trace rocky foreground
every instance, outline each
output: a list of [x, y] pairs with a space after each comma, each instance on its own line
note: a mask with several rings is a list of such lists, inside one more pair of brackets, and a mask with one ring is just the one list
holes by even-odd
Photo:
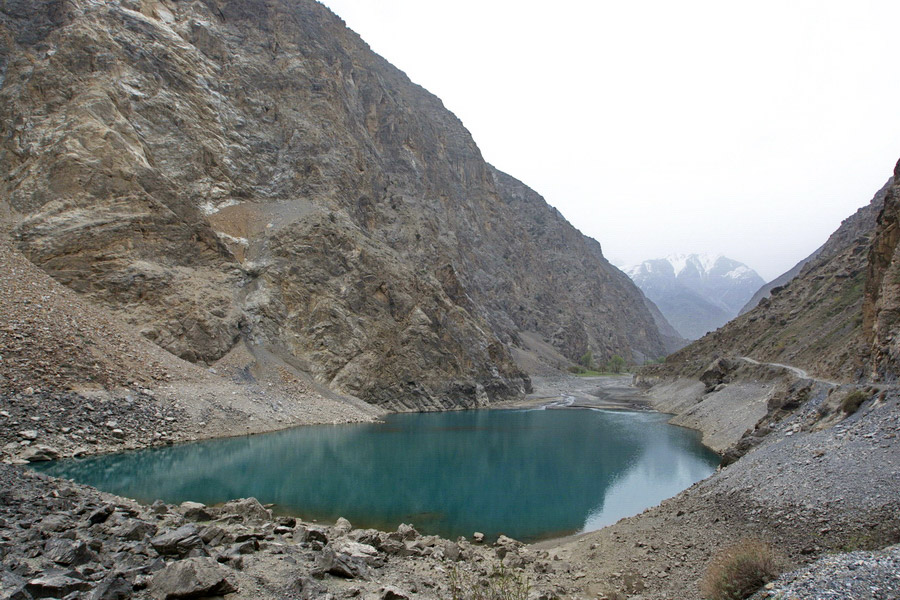
[[452, 541], [420, 534], [410, 525], [401, 525], [395, 533], [355, 529], [343, 518], [331, 526], [300, 522], [292, 517], [276, 517], [255, 499], [239, 499], [214, 508], [191, 502], [176, 506], [156, 502], [149, 506], [6, 465], [0, 465], [0, 559], [0, 596], [4, 599], [56, 598], [104, 600], [127, 598], [188, 598], [226, 595], [234, 599], [349, 597], [396, 599], [415, 597], [449, 598], [470, 585], [504, 586], [539, 597], [551, 597], [568, 591], [552, 582], [551, 573], [569, 573], [571, 566], [551, 559], [550, 554], [503, 537], [490, 546], [478, 539]]

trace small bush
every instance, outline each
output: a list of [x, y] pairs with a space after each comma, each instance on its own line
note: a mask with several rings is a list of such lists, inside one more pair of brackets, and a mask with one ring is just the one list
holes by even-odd
[[853, 415], [868, 398], [866, 394], [860, 390], [855, 390], [842, 399], [841, 404], [841, 408], [844, 413], [848, 415]]
[[769, 545], [759, 540], [745, 539], [717, 554], [712, 560], [701, 582], [701, 591], [707, 600], [743, 600], [747, 598], [768, 582], [777, 577], [779, 573], [775, 554]]
[[453, 569], [449, 574], [451, 600], [527, 600], [531, 588], [527, 578], [523, 574], [511, 572], [501, 565], [498, 569], [489, 574], [487, 578], [478, 579], [473, 574]]

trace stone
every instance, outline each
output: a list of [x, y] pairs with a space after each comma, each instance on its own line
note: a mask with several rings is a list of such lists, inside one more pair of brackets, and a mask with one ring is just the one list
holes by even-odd
[[164, 514], [168, 512], [168, 506], [161, 500], [155, 500], [150, 507], [151, 512], [155, 514], [160, 515]]
[[107, 504], [92, 512], [88, 519], [91, 524], [96, 524], [103, 523], [115, 512], [115, 506], [111, 504]]
[[343, 539], [335, 543], [333, 547], [336, 552], [348, 555], [352, 558], [360, 560], [370, 566], [381, 566], [384, 562], [378, 557], [378, 552], [373, 546]]
[[88, 547], [85, 542], [61, 538], [51, 538], [44, 544], [44, 556], [55, 563], [66, 566], [78, 566], [96, 560], [96, 556]]
[[4, 600], [32, 600], [32, 595], [26, 589], [28, 582], [26, 579], [10, 571], [0, 568], [0, 597]]
[[173, 600], [195, 598], [221, 595], [236, 592], [237, 588], [228, 578], [228, 571], [211, 558], [189, 558], [183, 560], [175, 561], [153, 575], [148, 587], [148, 590], [152, 596], [161, 600]]
[[406, 524], [400, 524], [396, 532], [392, 533], [390, 537], [404, 541], [409, 541], [414, 540], [419, 537], [419, 533], [412, 525]]
[[335, 523], [334, 530], [340, 535], [345, 535], [349, 533], [353, 528], [351, 523], [343, 517], [339, 517]]
[[36, 440], [38, 437], [38, 432], [35, 430], [24, 430], [19, 432], [18, 431], [18, 436], [25, 440], [32, 441]]
[[473, 542], [477, 544], [481, 544], [484, 542], [485, 536], [482, 532], [478, 532], [476, 531], [473, 535]]
[[184, 556], [194, 549], [202, 548], [204, 544], [202, 539], [199, 537], [197, 528], [194, 524], [189, 524], [167, 532], [150, 539], [150, 545], [160, 554], [164, 556]]
[[238, 499], [227, 502], [221, 507], [220, 511], [223, 516], [231, 514], [240, 516], [245, 522], [259, 524], [273, 521], [272, 513], [261, 504], [256, 498], [250, 498]]
[[159, 528], [154, 524], [136, 519], [125, 522], [116, 531], [117, 535], [123, 539], [131, 541], [140, 541], [144, 540], [146, 536], [154, 536]]
[[320, 583], [311, 577], [302, 576], [296, 580], [295, 585], [300, 595], [300, 600], [318, 600], [324, 598], [326, 595], [327, 589]]
[[44, 445], [38, 445], [36, 446], [30, 447], [21, 454], [20, 458], [29, 462], [37, 462], [50, 461], [59, 458], [59, 452], [55, 448]]
[[187, 501], [189, 502], [183, 502], [180, 506], [183, 512], [185, 519], [192, 521], [207, 521], [212, 520], [213, 516], [205, 505], [201, 503]]
[[381, 600], [410, 600], [410, 594], [394, 586], [385, 586], [381, 588], [380, 593]]
[[37, 525], [40, 530], [47, 532], [62, 532], [68, 530], [72, 527], [73, 522], [72, 518], [65, 514], [59, 513], [44, 516]]
[[366, 565], [362, 560], [334, 550], [326, 545], [323, 549], [317, 560], [313, 574], [320, 577], [326, 573], [336, 576], [349, 579], [365, 578], [368, 571]]
[[328, 543], [328, 538], [326, 532], [320, 528], [312, 526], [307, 527], [305, 526], [299, 526], [295, 532], [295, 539], [299, 537], [299, 541], [310, 542], [318, 542], [324, 545]]
[[123, 577], [119, 575], [115, 575], [105, 579], [92, 590], [87, 597], [87, 600], [127, 600], [133, 597], [134, 586]]
[[38, 577], [29, 580], [26, 586], [27, 591], [33, 596], [37, 598], [62, 598], [73, 592], [90, 590], [91, 586], [89, 582], [66, 575], [60, 574], [47, 573]]

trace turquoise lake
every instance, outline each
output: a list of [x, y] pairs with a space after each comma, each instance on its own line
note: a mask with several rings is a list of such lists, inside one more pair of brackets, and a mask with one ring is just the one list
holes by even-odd
[[215, 440], [118, 454], [35, 465], [35, 469], [149, 503], [159, 498], [171, 504], [189, 500], [211, 504], [249, 495], [276, 505], [275, 512], [328, 522], [344, 516], [355, 526], [391, 530], [401, 523], [412, 523], [421, 532], [452, 538], [480, 531], [492, 538], [502, 533], [525, 542], [596, 529], [661, 502], [714, 472], [720, 458], [700, 444], [697, 433], [666, 424], [666, 414], [564, 409], [560, 410], [496, 410], [390, 415], [385, 423], [302, 427], [263, 435]]

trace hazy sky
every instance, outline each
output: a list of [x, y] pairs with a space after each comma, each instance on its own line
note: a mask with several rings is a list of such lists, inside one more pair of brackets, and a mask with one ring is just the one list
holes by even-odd
[[819, 247], [844, 218], [869, 201], [891, 174], [900, 152], [900, 78], [897, 73], [900, 1], [690, 0], [540, 1], [325, 0], [371, 47], [444, 102], [467, 126], [488, 162], [529, 184], [585, 233], [601, 241], [606, 256], [619, 266], [680, 252], [719, 252], [746, 263], [769, 280]]

